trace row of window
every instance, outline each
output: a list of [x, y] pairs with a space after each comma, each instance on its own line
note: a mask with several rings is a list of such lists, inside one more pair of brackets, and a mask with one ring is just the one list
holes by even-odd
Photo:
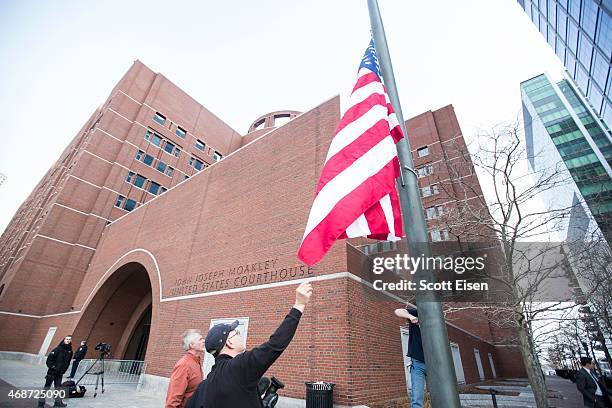
[[118, 208], [120, 208], [124, 209], [129, 212], [136, 208], [138, 203], [134, 200], [121, 195], [118, 195], [117, 199], [114, 206]]
[[440, 206], [434, 206], [426, 208], [425, 213], [426, 211], [426, 218], [429, 219], [436, 219], [442, 216], [443, 214], [443, 206], [439, 205]]
[[[153, 117], [154, 121], [161, 125], [165, 125], [167, 119], [165, 116], [158, 112], [156, 112]], [[187, 131], [181, 127], [177, 125], [175, 132], [176, 135], [184, 139], [187, 133]]]
[[419, 178], [425, 177], [429, 175], [433, 174], [433, 166], [430, 164], [423, 166], [416, 169], [417, 173]]
[[448, 230], [444, 229], [432, 229], [430, 232], [431, 240], [434, 242], [442, 241], [446, 241], [450, 239]]
[[439, 188], [438, 184], [432, 184], [432, 185], [421, 188], [421, 196], [424, 197], [428, 197], [439, 193]]
[[159, 184], [151, 180], [147, 180], [145, 177], [139, 174], [129, 171], [125, 181], [141, 189], [148, 190], [151, 194], [156, 195], [164, 193], [167, 189]]
[[[171, 177], [172, 177], [174, 170], [173, 166], [168, 166], [166, 163], [159, 159], [156, 160], [154, 157], [148, 154], [141, 150], [136, 153], [135, 159], [142, 162], [147, 165], [154, 168], [158, 171]], [[155, 160], [156, 164], [154, 165]]]
[[144, 138], [152, 144], [162, 149], [166, 152], [178, 158], [180, 155], [180, 148], [173, 143], [169, 141], [164, 139], [159, 135], [151, 130], [146, 130]]
[[[146, 136], [145, 134], [145, 139], [149, 140], [151, 143], [161, 148], [161, 144], [164, 139], [153, 131], [148, 130]], [[166, 121], [166, 117], [158, 112], [157, 111], [153, 117], [153, 120], [161, 125], [164, 125]], [[187, 133], [184, 129], [179, 126], [178, 125], [174, 133], [178, 136], [184, 139]], [[207, 145], [202, 141], [196, 138], [195, 147], [204, 152]], [[166, 141], [166, 143], [164, 146], [164, 150], [173, 155], [173, 153], [174, 145], [170, 142]], [[213, 150], [213, 154], [212, 155], [214, 160], [217, 161], [221, 160], [222, 155], [216, 151]], [[180, 152], [179, 148], [176, 148], [177, 152], [174, 153], [175, 157], [179, 157]]]
[[196, 169], [196, 171], [199, 171], [207, 167], [207, 163], [206, 165], [204, 162], [197, 158], [193, 156], [190, 159], [189, 166], [190, 166]]

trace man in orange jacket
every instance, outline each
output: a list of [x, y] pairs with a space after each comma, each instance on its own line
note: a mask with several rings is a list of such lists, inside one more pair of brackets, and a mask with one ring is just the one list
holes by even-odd
[[201, 364], [204, 346], [204, 339], [199, 330], [190, 329], [185, 331], [182, 338], [183, 344], [186, 354], [178, 361], [174, 367], [171, 375], [165, 404], [166, 408], [182, 408], [185, 403], [194, 392], [203, 378]]

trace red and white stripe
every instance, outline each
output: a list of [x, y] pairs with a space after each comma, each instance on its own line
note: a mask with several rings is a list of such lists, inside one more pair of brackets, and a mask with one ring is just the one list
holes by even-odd
[[376, 239], [397, 240], [402, 236], [401, 215], [395, 180], [399, 175], [399, 163], [395, 144], [404, 137], [384, 87], [375, 73], [365, 67], [358, 71], [358, 79], [349, 100], [349, 108], [341, 119], [331, 144], [315, 193], [315, 197], [298, 254], [299, 258], [310, 266], [319, 262], [337, 239], [365, 236]]

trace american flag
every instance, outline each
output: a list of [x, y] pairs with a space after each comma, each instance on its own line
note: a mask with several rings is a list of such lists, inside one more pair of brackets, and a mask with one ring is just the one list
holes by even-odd
[[315, 196], [299, 251], [297, 256], [308, 265], [314, 265], [320, 261], [337, 239], [367, 236], [372, 239], [395, 240], [402, 236], [401, 212], [396, 187], [396, 179], [399, 175], [399, 163], [395, 144], [404, 137], [382, 81], [373, 39], [366, 50], [359, 67], [357, 79], [349, 100], [349, 107], [341, 119], [332, 142], [315, 192]]

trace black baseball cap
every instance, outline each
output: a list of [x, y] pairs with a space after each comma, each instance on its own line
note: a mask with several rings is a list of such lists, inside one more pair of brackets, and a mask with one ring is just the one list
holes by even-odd
[[240, 321], [236, 320], [230, 324], [222, 323], [214, 325], [209, 331], [206, 337], [205, 342], [205, 347], [207, 351], [216, 357], [223, 348], [224, 347], [230, 332], [236, 329]]

